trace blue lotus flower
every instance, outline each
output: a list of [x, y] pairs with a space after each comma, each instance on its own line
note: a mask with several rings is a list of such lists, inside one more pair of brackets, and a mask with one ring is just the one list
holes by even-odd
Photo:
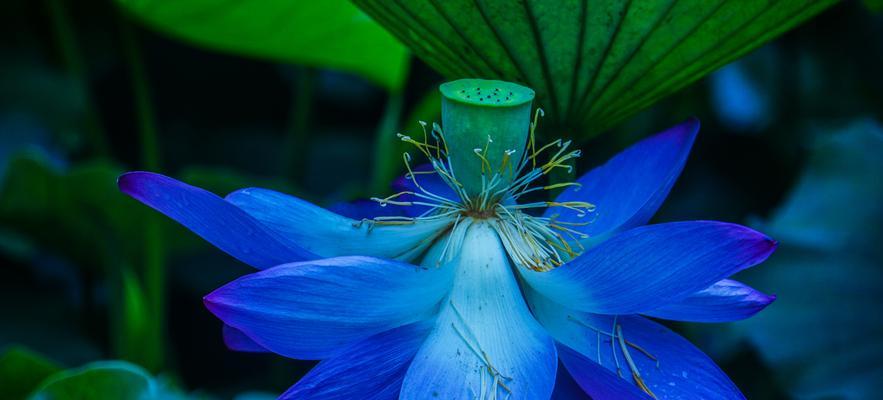
[[[683, 168], [700, 124], [694, 118], [638, 143], [572, 183], [537, 185], [553, 170], [580, 154], [560, 140], [537, 149], [529, 116], [532, 90], [498, 81], [467, 80], [446, 84], [442, 129], [435, 124], [421, 141], [403, 136], [429, 159], [430, 170], [411, 169], [409, 156], [404, 157], [409, 170], [396, 195], [374, 201], [373, 209], [350, 205], [344, 213], [368, 217], [352, 219], [285, 194], [258, 188], [241, 189], [223, 197], [147, 171], [127, 173], [118, 180], [122, 191], [174, 219], [226, 252], [261, 271], [239, 278], [204, 297], [207, 308], [225, 323], [224, 338], [230, 348], [246, 351], [269, 351], [294, 359], [323, 360], [281, 398], [330, 399], [520, 399], [579, 398], [616, 399], [743, 398], [742, 394], [712, 360], [677, 334], [646, 317], [709, 323], [747, 319], [775, 299], [727, 277], [765, 260], [777, 246], [773, 240], [746, 227], [723, 222], [695, 221], [645, 225], [661, 204]], [[537, 196], [543, 189], [566, 188], [554, 201], [523, 200]], [[552, 155], [544, 165], [537, 160], [544, 150]], [[527, 109], [527, 123], [522, 124], [522, 109]]]

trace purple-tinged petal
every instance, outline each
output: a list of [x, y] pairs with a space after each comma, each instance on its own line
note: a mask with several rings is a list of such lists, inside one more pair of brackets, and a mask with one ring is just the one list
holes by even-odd
[[374, 335], [340, 350], [337, 354], [321, 362], [297, 383], [279, 397], [282, 399], [308, 399], [339, 400], [362, 399], [368, 400], [398, 399], [405, 374], [412, 360], [432, 328], [432, 323], [424, 321], [403, 326]]
[[[460, 202], [459, 196], [434, 170], [430, 164], [425, 164], [412, 169], [417, 173], [413, 178], [410, 174], [400, 177], [394, 181], [392, 187], [395, 192], [401, 192], [406, 191], [424, 194], [424, 192], [428, 192], [432, 194], [454, 202]], [[400, 208], [406, 215], [412, 217], [421, 216], [432, 208], [425, 205], [413, 205]], [[397, 199], [401, 201], [415, 201], [432, 202], [425, 199], [418, 199], [415, 195], [405, 194]]]
[[453, 275], [450, 268], [422, 268], [409, 264], [369, 257], [339, 257], [282, 265], [241, 277], [206, 296], [204, 300], [208, 309], [225, 323], [241, 331], [262, 347], [288, 357], [300, 359], [325, 359], [339, 349], [363, 338], [422, 318], [433, 309], [450, 288]]
[[316, 258], [315, 255], [266, 227], [243, 211], [214, 194], [207, 191], [159, 174], [147, 172], [131, 172], [119, 176], [118, 185], [121, 191], [173, 219], [217, 247], [243, 262], [260, 269], [291, 262]]
[[256, 188], [248, 188], [235, 191], [227, 196], [226, 200], [240, 208], [266, 226], [308, 250], [322, 257], [361, 255], [410, 261], [428, 247], [435, 238], [454, 221], [448, 218], [423, 219], [406, 223], [400, 221], [394, 224], [363, 220], [359, 221], [344, 217], [292, 196], [266, 189]]
[[558, 351], [559, 357], [567, 372], [577, 384], [579, 389], [597, 399], [638, 400], [653, 400], [650, 396], [645, 393], [637, 386], [625, 380], [574, 350], [564, 345], [558, 344]]
[[[583, 355], [576, 363], [571, 354], [559, 345], [559, 356], [567, 368], [584, 390], [595, 398], [629, 398], [615, 395], [619, 383], [625, 382], [641, 390], [638, 380], [659, 399], [745, 399], [740, 391], [709, 357], [686, 340], [665, 327], [646, 318], [636, 315], [614, 316], [585, 313], [570, 309], [532, 292], [528, 296], [534, 314], [540, 322], [559, 343]], [[607, 371], [606, 378], [601, 378], [603, 369]], [[603, 368], [594, 368], [590, 362]]]
[[402, 388], [400, 399], [504, 399], [519, 400], [548, 399], [553, 390], [558, 362], [554, 342], [531, 315], [523, 299], [504, 250], [495, 232], [486, 222], [476, 222], [469, 228], [455, 259], [440, 268], [456, 268], [455, 284], [449, 297], [443, 302], [433, 330], [419, 351], [407, 373]]
[[267, 352], [269, 351], [256, 343], [242, 332], [237, 329], [225, 324], [222, 330], [223, 341], [228, 348], [235, 351], [246, 352]]
[[[592, 400], [579, 385], [565, 367], [559, 364], [554, 390], [550, 400]], [[558, 348], [559, 359], [563, 358], [561, 345]]]
[[595, 211], [581, 216], [578, 212], [560, 207], [549, 208], [545, 213], [546, 218], [559, 213], [558, 220], [571, 223], [585, 223], [574, 228], [591, 236], [600, 236], [642, 225], [648, 222], [664, 201], [683, 168], [699, 129], [699, 119], [692, 118], [656, 135], [641, 141], [613, 157], [605, 164], [590, 171], [576, 181], [582, 186], [570, 186], [556, 198], [556, 202], [581, 201], [596, 205]]
[[764, 261], [775, 249], [776, 243], [765, 235], [740, 225], [709, 221], [693, 221], [658, 224], [639, 227], [615, 235], [558, 268], [547, 272], [538, 272], [524, 268], [518, 269], [531, 287], [553, 300], [578, 310], [606, 314], [627, 314], [647, 312], [681, 300], [735, 273]]
[[648, 316], [671, 320], [698, 322], [730, 322], [749, 318], [765, 308], [775, 300], [776, 295], [767, 295], [737, 281], [724, 279], [705, 289], [699, 291], [678, 302], [647, 312], [642, 313]]

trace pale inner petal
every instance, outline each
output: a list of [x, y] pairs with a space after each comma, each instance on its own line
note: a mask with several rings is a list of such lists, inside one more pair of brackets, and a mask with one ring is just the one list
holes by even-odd
[[475, 221], [467, 219], [453, 232], [450, 253], [454, 255], [447, 263], [443, 257], [440, 268], [456, 268], [454, 287], [449, 297], [443, 303], [433, 331], [418, 353], [406, 376], [401, 395], [402, 399], [452, 398], [517, 399], [542, 399], [550, 396], [555, 380], [557, 357], [553, 342], [530, 314], [514, 277], [507, 256], [498, 236], [488, 221]]

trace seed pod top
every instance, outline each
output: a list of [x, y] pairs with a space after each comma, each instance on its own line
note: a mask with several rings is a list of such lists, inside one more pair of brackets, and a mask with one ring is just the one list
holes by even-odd
[[535, 94], [531, 89], [517, 84], [498, 80], [463, 79], [445, 83], [440, 86], [442, 97], [442, 126], [453, 172], [467, 194], [476, 197], [483, 189], [483, 177], [486, 184], [498, 174], [504, 186], [514, 178], [524, 154], [529, 132], [531, 107]]

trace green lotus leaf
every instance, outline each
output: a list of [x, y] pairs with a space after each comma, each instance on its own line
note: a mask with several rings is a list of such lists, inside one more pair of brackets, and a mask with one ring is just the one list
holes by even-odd
[[301, 1], [270, 0], [258, 1], [196, 0], [177, 1], [157, 0], [116, 0], [125, 10], [159, 31], [200, 46], [227, 52], [287, 62], [356, 73], [388, 89], [396, 90], [401, 87], [407, 72], [408, 57], [406, 49], [393, 37], [358, 9], [345, 0]]
[[790, 29], [833, 4], [836, 0], [659, 0], [637, 1], [607, 0], [353, 0], [364, 10], [411, 48], [414, 53], [448, 78], [485, 78], [521, 82], [536, 90], [539, 101], [557, 132], [586, 138], [600, 132]]

